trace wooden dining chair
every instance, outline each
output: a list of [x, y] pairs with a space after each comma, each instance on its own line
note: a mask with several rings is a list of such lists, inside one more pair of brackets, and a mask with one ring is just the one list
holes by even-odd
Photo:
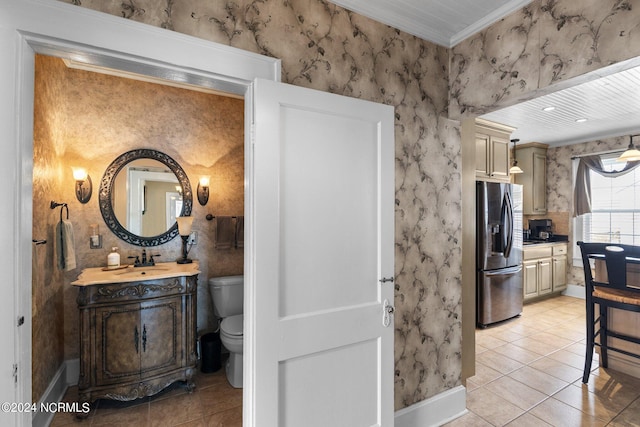
[[[635, 353], [609, 345], [608, 340], [611, 337], [635, 343], [640, 345], [640, 338], [634, 337], [609, 330], [608, 325], [608, 309], [612, 308], [631, 311], [640, 313], [640, 283], [627, 283], [627, 264], [637, 264], [640, 272], [640, 247], [627, 245], [607, 243], [593, 243], [577, 242], [581, 250], [585, 280], [586, 302], [586, 323], [587, 337], [585, 362], [583, 374], [583, 383], [587, 383], [590, 375], [594, 346], [600, 346], [600, 361], [604, 369], [608, 367], [607, 351], [614, 351], [640, 359], [640, 354]], [[593, 276], [590, 260], [603, 260], [606, 267], [606, 280], [598, 276], [601, 281], [596, 281]], [[599, 317], [595, 318], [595, 304], [599, 305]], [[595, 341], [599, 335], [599, 342]]]

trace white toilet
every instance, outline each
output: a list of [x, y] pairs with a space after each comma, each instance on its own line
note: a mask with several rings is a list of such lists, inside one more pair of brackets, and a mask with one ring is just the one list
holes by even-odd
[[243, 288], [244, 282], [242, 274], [237, 276], [230, 276], [218, 277], [209, 279], [209, 286], [211, 295], [213, 300], [214, 312], [217, 317], [222, 319], [220, 327], [220, 335], [221, 341], [224, 346], [230, 353], [226, 368], [227, 379], [232, 386], [236, 388], [242, 388], [243, 382]]

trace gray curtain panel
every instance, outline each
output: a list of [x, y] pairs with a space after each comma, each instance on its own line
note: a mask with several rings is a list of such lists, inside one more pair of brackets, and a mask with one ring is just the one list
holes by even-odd
[[574, 190], [574, 209], [573, 216], [575, 217], [592, 212], [590, 175], [588, 171], [592, 170], [603, 176], [613, 178], [624, 175], [635, 169], [636, 167], [640, 166], [640, 162], [628, 162], [622, 170], [618, 171], [604, 171], [602, 161], [600, 155], [594, 155], [581, 157], [578, 165]]

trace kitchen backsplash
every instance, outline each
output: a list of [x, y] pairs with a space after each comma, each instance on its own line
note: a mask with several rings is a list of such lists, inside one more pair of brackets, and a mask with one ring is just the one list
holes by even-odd
[[569, 230], [570, 216], [569, 212], [548, 212], [544, 215], [524, 215], [523, 218], [524, 222], [523, 223], [524, 228], [527, 229], [529, 220], [540, 219], [551, 219], [553, 224], [553, 228], [552, 230], [553, 234], [569, 235]]

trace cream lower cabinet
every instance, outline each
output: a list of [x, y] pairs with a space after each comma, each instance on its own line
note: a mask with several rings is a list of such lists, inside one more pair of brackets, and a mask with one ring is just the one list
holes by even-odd
[[552, 292], [552, 260], [550, 257], [526, 261], [523, 262], [524, 298], [526, 300], [547, 294]]
[[567, 256], [568, 244], [561, 244], [552, 246], [553, 254], [552, 262], [553, 264], [553, 292], [561, 291], [567, 288]]
[[526, 246], [523, 250], [523, 295], [525, 301], [564, 290], [567, 285], [566, 279], [567, 251], [567, 244], [543, 244], [537, 245]]

